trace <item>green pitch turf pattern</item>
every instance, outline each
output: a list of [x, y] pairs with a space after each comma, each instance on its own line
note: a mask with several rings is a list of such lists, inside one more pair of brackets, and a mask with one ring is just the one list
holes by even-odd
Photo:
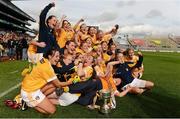
[[0, 62], [0, 92], [3, 92], [8, 89], [12, 87], [18, 83], [21, 82], [22, 78], [21, 76], [21, 72], [28, 64], [27, 62], [23, 61], [8, 61], [4, 62]]
[[[134, 95], [128, 94], [127, 96], [120, 98], [116, 98], [117, 104], [117, 108], [110, 114], [108, 116], [99, 114], [97, 110], [89, 110], [84, 107], [77, 104], [73, 104], [67, 107], [63, 107], [57, 106], [57, 110], [55, 114], [49, 117], [56, 118], [63, 118], [61, 117], [67, 118], [71, 117], [72, 118], [97, 118], [112, 117], [110, 118], [123, 117], [127, 118], [136, 117], [142, 117], [146, 118], [153, 117], [180, 117], [180, 59], [180, 54], [176, 53], [152, 53], [144, 52], [144, 61], [145, 71], [142, 79], [154, 81], [155, 87], [150, 91], [146, 92], [142, 95]], [[19, 80], [15, 80], [20, 77], [20, 72], [7, 76], [8, 72], [16, 70], [21, 70], [28, 63], [22, 62], [14, 62], [16, 63], [9, 62], [4, 63], [0, 63], [0, 79], [1, 83], [0, 90], [1, 92], [13, 85], [17, 84]], [[3, 102], [6, 99], [11, 99], [18, 93], [20, 89], [19, 88], [1, 98], [0, 99], [0, 117], [19, 118], [41, 118], [47, 116], [38, 113], [34, 110], [29, 108], [29, 109], [25, 111], [15, 110], [9, 108], [4, 105]]]

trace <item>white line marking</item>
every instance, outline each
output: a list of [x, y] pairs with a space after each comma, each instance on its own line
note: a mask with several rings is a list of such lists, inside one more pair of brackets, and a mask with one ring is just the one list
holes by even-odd
[[18, 72], [18, 70], [16, 70], [11, 72], [8, 74], [13, 74]]
[[22, 84], [20, 83], [18, 83], [18, 84], [14, 86], [0, 94], [0, 98], [1, 98], [9, 93], [17, 88]]

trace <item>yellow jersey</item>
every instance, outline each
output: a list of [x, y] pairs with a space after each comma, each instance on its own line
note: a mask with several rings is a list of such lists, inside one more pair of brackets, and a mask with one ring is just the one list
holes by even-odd
[[77, 47], [75, 50], [76, 50], [76, 53], [85, 54], [85, 52], [81, 49]]
[[68, 40], [72, 40], [74, 37], [74, 33], [75, 35], [74, 31], [65, 31], [62, 27], [59, 35], [58, 36], [56, 32], [56, 39], [58, 44], [60, 48], [63, 48]]
[[[105, 78], [101, 77], [100, 78], [102, 84], [102, 88], [105, 90], [113, 90], [113, 91], [117, 90], [116, 86], [113, 79], [112, 75], [112, 73], [110, 77], [103, 77]], [[102, 63], [101, 66], [95, 66], [95, 68], [97, 75], [101, 74], [105, 74], [106, 67], [104, 63], [104, 66]]]
[[50, 63], [47, 59], [43, 59], [39, 61], [35, 67], [34, 66], [32, 70], [29, 74], [28, 73], [25, 77], [22, 82], [22, 88], [24, 91], [31, 92], [35, 91], [41, 88], [49, 82], [53, 81], [53, 80], [57, 79], [57, 77]]
[[127, 62], [132, 62], [132, 64], [128, 64], [129, 67], [131, 67], [135, 66], [137, 62], [139, 59], [139, 57], [135, 55], [134, 55], [132, 59], [127, 58], [129, 57], [124, 57], [126, 63]]
[[96, 39], [97, 39], [95, 34], [92, 36], [88, 35], [88, 38], [89, 36], [92, 40], [92, 43], [95, 44], [97, 44], [96, 41], [97, 43]]
[[111, 60], [111, 56], [106, 53], [103, 53], [103, 58], [105, 62], [107, 62]]
[[78, 38], [79, 39], [77, 39], [79, 43], [80, 43], [89, 37], [87, 34], [88, 33], [83, 33], [80, 31], [79, 30]]
[[106, 36], [105, 34], [102, 41], [107, 41], [105, 42], [109, 43], [109, 41], [112, 37], [112, 35], [111, 34], [107, 34]]
[[93, 68], [90, 66], [85, 67], [83, 69], [85, 74], [84, 78], [86, 79], [84, 80], [87, 80], [91, 78], [93, 73]]

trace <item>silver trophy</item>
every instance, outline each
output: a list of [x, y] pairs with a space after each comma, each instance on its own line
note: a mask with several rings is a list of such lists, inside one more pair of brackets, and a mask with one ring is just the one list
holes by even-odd
[[100, 105], [100, 111], [99, 109], [100, 113], [105, 114], [107, 114], [111, 112], [111, 92], [108, 90], [102, 90], [100, 93], [100, 101], [99, 99]]

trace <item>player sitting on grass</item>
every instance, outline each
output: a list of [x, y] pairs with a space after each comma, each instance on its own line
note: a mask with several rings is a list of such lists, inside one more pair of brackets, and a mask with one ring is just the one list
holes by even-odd
[[119, 78], [123, 79], [122, 80], [123, 85], [124, 83], [124, 87], [122, 88], [123, 90], [127, 88], [126, 87], [130, 85], [132, 88], [130, 92], [130, 93], [141, 94], [147, 89], [152, 89], [152, 88], [154, 85], [154, 83], [150, 81], [147, 81], [143, 80], [133, 77], [132, 73], [131, 72], [130, 67], [129, 67], [127, 62], [124, 61], [124, 57], [122, 53], [117, 53], [116, 58], [116, 60], [120, 62], [120, 63], [115, 66], [116, 67], [116, 71], [114, 75], [114, 77]]

